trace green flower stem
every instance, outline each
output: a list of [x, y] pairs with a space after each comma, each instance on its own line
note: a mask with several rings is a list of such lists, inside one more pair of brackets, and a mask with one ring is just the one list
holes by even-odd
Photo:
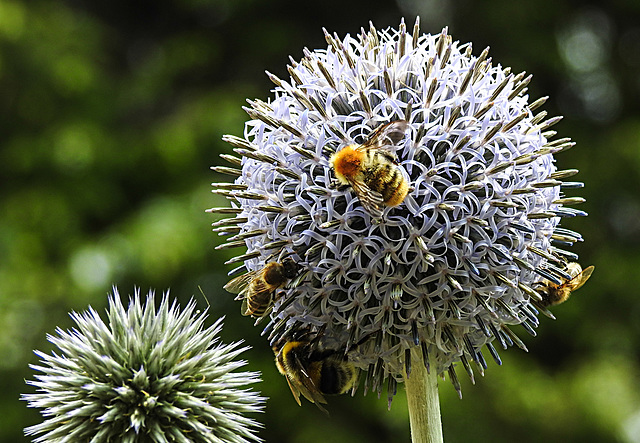
[[421, 349], [416, 347], [412, 351], [412, 361], [415, 362], [412, 366], [410, 375], [406, 378], [405, 385], [407, 396], [410, 420], [412, 443], [443, 443], [443, 438], [438, 390], [438, 384], [436, 371], [432, 365], [429, 373], [422, 362], [422, 356], [419, 350]]

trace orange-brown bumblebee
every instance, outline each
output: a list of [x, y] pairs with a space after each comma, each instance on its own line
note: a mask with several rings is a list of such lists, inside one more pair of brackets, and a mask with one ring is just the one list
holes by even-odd
[[567, 271], [572, 278], [563, 282], [562, 284], [558, 285], [548, 281], [544, 283], [537, 290], [543, 298], [541, 304], [545, 307], [552, 306], [560, 304], [564, 302], [570, 297], [571, 293], [584, 285], [596, 268], [592, 265], [583, 270], [579, 263], [573, 262], [567, 263]]
[[272, 262], [268, 263], [261, 269], [249, 272], [231, 280], [224, 286], [224, 289], [232, 293], [238, 294], [237, 299], [243, 299], [241, 310], [243, 316], [249, 315], [259, 318], [264, 316], [272, 305], [274, 298], [274, 293], [281, 288], [291, 279], [295, 277], [301, 267], [290, 257], [285, 257], [279, 262]]
[[353, 387], [357, 379], [355, 366], [349, 362], [347, 356], [335, 350], [321, 348], [316, 337], [312, 337], [310, 333], [305, 333], [297, 337], [283, 338], [273, 346], [276, 365], [279, 371], [286, 379], [297, 403], [301, 405], [300, 394], [313, 403], [323, 412], [327, 412], [321, 404], [326, 404], [325, 395], [335, 395], [344, 394]]
[[385, 206], [393, 207], [402, 203], [409, 191], [409, 184], [399, 166], [395, 156], [390, 149], [398, 144], [403, 138], [408, 125], [407, 121], [397, 120], [383, 125], [374, 131], [364, 144], [352, 144], [344, 147], [332, 155], [329, 161], [337, 179], [340, 184], [350, 186], [358, 197], [362, 205], [374, 218], [379, 219]]

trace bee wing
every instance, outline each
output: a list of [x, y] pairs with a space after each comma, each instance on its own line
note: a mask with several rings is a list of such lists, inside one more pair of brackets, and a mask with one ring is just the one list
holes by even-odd
[[590, 277], [593, 272], [595, 268], [593, 264], [585, 269], [579, 274], [571, 280], [572, 292], [582, 287]]
[[300, 396], [300, 392], [296, 386], [296, 383], [292, 381], [288, 375], [284, 377], [286, 379], [295, 400], [300, 407], [301, 405]]
[[358, 197], [365, 210], [375, 219], [381, 219], [384, 207], [383, 195], [375, 191], [361, 181], [356, 180], [350, 182], [351, 187]]
[[300, 379], [300, 384], [299, 389], [303, 396], [313, 403], [319, 404], [323, 403], [326, 404], [327, 402], [325, 398], [320, 391], [316, 386], [313, 380], [306, 371], [296, 355], [296, 363], [302, 376]]
[[285, 377], [296, 402], [301, 406], [300, 395], [301, 394], [308, 400], [313, 403], [322, 411], [328, 414], [327, 410], [320, 403], [327, 403], [326, 400], [318, 390], [313, 382], [296, 358], [296, 365], [297, 363], [299, 373], [303, 376], [299, 381], [287, 375]]
[[243, 316], [247, 316], [250, 315], [250, 308], [248, 304], [248, 298], [246, 297], [242, 298], [241, 313]]
[[[311, 390], [302, 384], [290, 379], [286, 377], [290, 388], [297, 403], [301, 406], [300, 397], [300, 392], [308, 400], [316, 405], [320, 410], [326, 414], [329, 412], [322, 406], [322, 403], [327, 404], [326, 399], [319, 392], [311, 380], [308, 381], [312, 384]], [[302, 379], [302, 383], [306, 382], [306, 379]]]
[[404, 120], [398, 120], [383, 125], [378, 128], [372, 133], [367, 141], [358, 148], [362, 150], [374, 149], [380, 149], [385, 151], [389, 151], [391, 147], [396, 146], [404, 137], [408, 124], [408, 122]]
[[238, 277], [234, 278], [227, 283], [223, 288], [227, 291], [231, 293], [243, 295], [249, 284], [256, 276], [259, 271], [258, 270], [254, 271], [251, 271]]

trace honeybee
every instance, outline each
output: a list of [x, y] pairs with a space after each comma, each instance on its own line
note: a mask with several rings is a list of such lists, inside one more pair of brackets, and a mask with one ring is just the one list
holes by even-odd
[[281, 288], [291, 279], [295, 277], [301, 267], [290, 257], [286, 257], [279, 261], [267, 263], [262, 269], [249, 272], [243, 275], [230, 280], [223, 288], [229, 292], [237, 294], [236, 300], [242, 299], [241, 313], [246, 316], [250, 315], [257, 318], [263, 317], [271, 306], [274, 300], [274, 293]]
[[408, 123], [403, 120], [397, 120], [383, 125], [374, 131], [365, 143], [347, 145], [331, 156], [329, 161], [337, 180], [340, 184], [350, 186], [358, 197], [363, 207], [376, 219], [380, 219], [385, 206], [393, 207], [402, 203], [409, 191], [409, 184], [402, 172], [394, 155], [390, 149], [398, 144], [404, 136]]
[[579, 264], [575, 262], [571, 262], [567, 264], [567, 272], [573, 277], [559, 285], [549, 282], [545, 282], [541, 287], [537, 289], [543, 299], [541, 304], [545, 307], [561, 304], [569, 298], [572, 292], [583, 286], [590, 277], [596, 267], [592, 265], [583, 270]]
[[336, 350], [322, 349], [318, 343], [317, 336], [312, 338], [309, 332], [297, 337], [293, 337], [289, 340], [282, 339], [273, 346], [275, 361], [278, 370], [286, 379], [297, 403], [301, 406], [300, 393], [309, 401], [316, 404], [319, 409], [326, 413], [326, 409], [321, 405], [327, 403], [324, 395], [336, 395], [343, 394], [350, 390], [356, 382], [356, 367], [348, 361], [347, 355], [341, 353]]

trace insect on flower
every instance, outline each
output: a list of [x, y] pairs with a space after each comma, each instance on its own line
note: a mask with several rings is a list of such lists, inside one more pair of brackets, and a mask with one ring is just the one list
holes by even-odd
[[560, 304], [568, 300], [572, 292], [576, 291], [584, 285], [590, 277], [596, 267], [592, 265], [583, 270], [579, 263], [575, 262], [571, 262], [567, 264], [567, 272], [572, 278], [564, 281], [559, 285], [549, 281], [543, 283], [541, 287], [536, 288], [542, 297], [541, 304], [546, 307]]
[[[326, 348], [320, 342], [323, 333], [317, 331], [313, 333], [308, 329], [292, 331], [277, 341], [273, 347], [277, 369], [286, 378], [296, 402], [301, 405], [300, 398], [301, 394], [325, 413], [327, 412], [321, 404], [326, 404], [325, 395], [338, 395], [343, 394], [353, 388], [357, 380], [357, 369], [349, 360], [349, 350], [344, 353], [335, 349]], [[357, 347], [370, 338], [368, 335], [353, 347]]]
[[283, 257], [281, 261], [269, 262], [263, 268], [249, 272], [233, 279], [224, 286], [224, 289], [232, 293], [238, 294], [237, 300], [242, 300], [242, 306], [241, 311], [244, 316], [251, 316], [259, 318], [263, 317], [271, 307], [274, 300], [274, 295], [277, 290], [285, 286], [290, 279], [294, 278], [300, 269], [300, 266], [290, 257]]
[[403, 202], [409, 190], [409, 185], [399, 166], [395, 154], [390, 150], [402, 140], [408, 125], [407, 121], [399, 120], [382, 125], [372, 133], [366, 142], [362, 144], [351, 144], [344, 147], [331, 156], [330, 162], [339, 183], [350, 186], [356, 194], [365, 209], [376, 219], [380, 219], [385, 206], [394, 207]]

